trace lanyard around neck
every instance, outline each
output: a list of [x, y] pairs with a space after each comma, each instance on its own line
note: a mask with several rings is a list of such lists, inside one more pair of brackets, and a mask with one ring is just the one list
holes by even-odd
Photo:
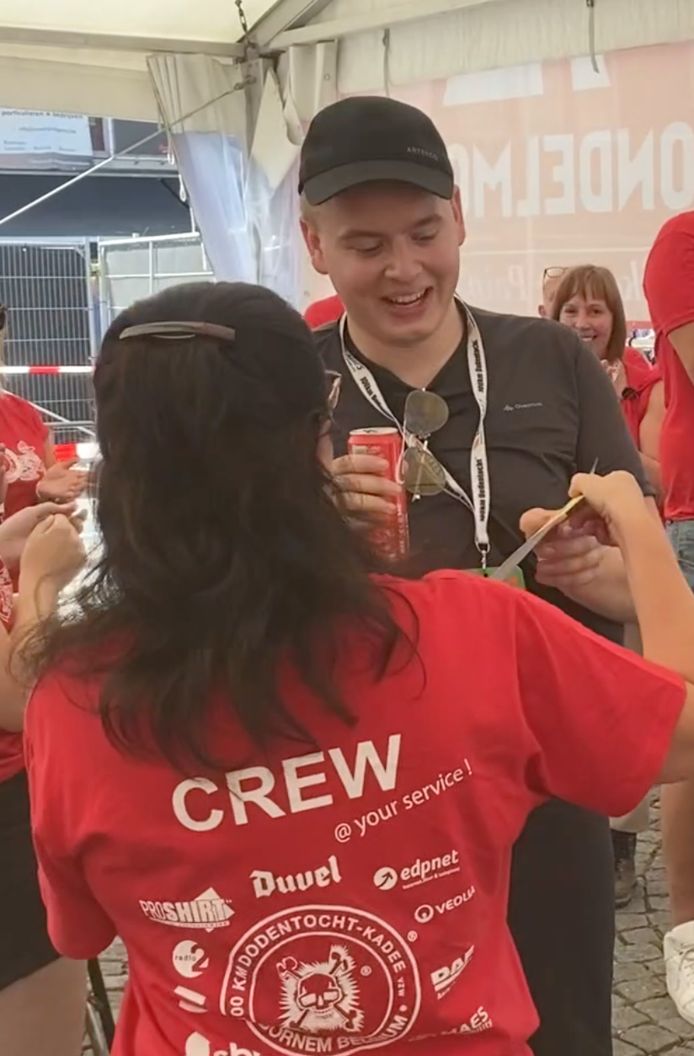
[[[485, 351], [477, 322], [465, 303], [458, 302], [465, 314], [467, 329], [466, 349], [468, 370], [472, 389], [479, 410], [479, 419], [470, 454], [470, 472], [472, 499], [440, 461], [445, 477], [446, 488], [453, 496], [466, 505], [473, 515], [475, 527], [475, 542], [484, 566], [490, 547], [488, 530], [491, 497], [485, 431], [484, 427], [487, 410], [488, 378]], [[389, 407], [371, 370], [349, 350], [345, 339], [347, 319], [344, 315], [339, 324], [342, 357], [351, 376], [361, 393], [371, 406], [398, 429], [406, 445], [411, 446], [414, 441]]]

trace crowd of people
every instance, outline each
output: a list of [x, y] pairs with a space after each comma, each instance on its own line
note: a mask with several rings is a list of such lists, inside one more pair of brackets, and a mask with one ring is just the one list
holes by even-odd
[[[4, 515], [0, 530], [0, 914], [0, 1022], [3, 1056], [73, 1056], [80, 1052], [87, 960], [121, 937], [128, 952], [129, 980], [114, 1045], [117, 1056], [236, 1056], [374, 1050], [464, 1056], [610, 1056], [614, 909], [632, 897], [636, 835], [648, 822], [649, 793], [660, 783], [673, 924], [665, 939], [668, 985], [680, 1015], [694, 1023], [694, 543], [694, 213], [675, 218], [659, 234], [646, 266], [645, 291], [657, 336], [655, 365], [628, 346], [624, 308], [613, 274], [597, 265], [546, 268], [537, 318], [504, 315], [468, 305], [456, 297], [465, 217], [446, 147], [426, 114], [388, 98], [343, 99], [315, 116], [301, 150], [301, 227], [312, 265], [336, 290], [304, 320], [271, 291], [243, 284], [197, 283], [165, 290], [122, 311], [105, 334], [95, 369], [98, 554], [69, 612], [59, 606], [60, 591], [85, 562], [74, 502], [87, 482], [73, 465], [56, 465], [48, 434], [33, 408], [4, 390], [0, 396]], [[393, 562], [374, 545], [403, 490], [379, 457], [351, 450], [349, 435], [361, 429], [396, 430], [403, 450], [433, 464], [443, 484], [409, 496], [409, 553]], [[521, 561], [522, 589], [491, 581], [494, 570], [571, 497], [582, 497], [573, 514]], [[448, 412], [429, 433], [408, 424], [408, 398], [424, 389]]]

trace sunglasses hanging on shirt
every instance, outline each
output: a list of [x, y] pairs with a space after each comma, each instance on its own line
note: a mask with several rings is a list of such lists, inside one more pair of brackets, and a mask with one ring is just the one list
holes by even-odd
[[401, 462], [401, 470], [402, 482], [415, 501], [424, 496], [439, 494], [446, 490], [446, 477], [444, 468], [429, 450], [429, 440], [432, 434], [439, 431], [448, 422], [449, 412], [447, 404], [439, 395], [419, 388], [408, 395], [405, 405], [403, 424], [404, 434], [410, 438], [410, 446], [405, 445]]
[[419, 389], [408, 396], [409, 420], [401, 423], [390, 409], [370, 369], [348, 349], [345, 338], [347, 318], [343, 315], [339, 328], [342, 356], [350, 375], [365, 399], [400, 432], [403, 440], [403, 476], [406, 489], [419, 497], [444, 492], [464, 504], [471, 512], [474, 520], [475, 542], [480, 558], [482, 569], [486, 570], [490, 545], [488, 529], [491, 497], [485, 433], [488, 381], [486, 359], [482, 340], [477, 321], [464, 303], [457, 301], [466, 323], [466, 356], [472, 391], [480, 413], [470, 456], [470, 477], [472, 484], [472, 498], [441, 462], [432, 455], [428, 448], [429, 437], [444, 425], [448, 417], [448, 408], [441, 396]]

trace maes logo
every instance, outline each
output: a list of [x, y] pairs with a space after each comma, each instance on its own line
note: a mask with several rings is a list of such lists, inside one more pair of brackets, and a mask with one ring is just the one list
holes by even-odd
[[450, 966], [445, 966], [431, 973], [431, 980], [438, 999], [441, 999], [447, 995], [464, 971], [470, 962], [474, 953], [476, 947], [472, 946], [467, 949], [463, 956], [456, 958]]
[[392, 890], [400, 883], [404, 890], [425, 884], [431, 881], [456, 873], [460, 871], [458, 850], [453, 849], [447, 854], [429, 859], [419, 859], [398, 871], [391, 867], [383, 867], [377, 870], [373, 877], [373, 882], [375, 886], [384, 891]]
[[213, 888], [209, 888], [192, 901], [168, 902], [141, 900], [139, 904], [144, 914], [149, 920], [175, 927], [200, 929], [209, 932], [221, 927], [227, 927], [234, 912], [229, 900], [222, 899]]

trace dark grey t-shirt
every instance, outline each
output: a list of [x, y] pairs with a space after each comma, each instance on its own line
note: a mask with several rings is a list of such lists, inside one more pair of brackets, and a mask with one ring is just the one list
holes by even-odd
[[[569, 482], [576, 471], [590, 471], [596, 458], [600, 474], [623, 468], [637, 476], [645, 493], [650, 494], [637, 453], [627, 431], [613, 386], [595, 356], [567, 328], [545, 320], [497, 314], [473, 308], [485, 348], [489, 380], [488, 409], [485, 425], [491, 486], [490, 565], [499, 564], [523, 539], [518, 526], [521, 515], [531, 507], [558, 508], [566, 501]], [[415, 576], [439, 568], [478, 568], [472, 513], [458, 501], [444, 494], [424, 498], [410, 505], [411, 555], [408, 571]], [[430, 447], [470, 495], [470, 449], [479, 418], [468, 371], [465, 345], [452, 356], [428, 388], [445, 399], [451, 415], [445, 427], [431, 438]], [[389, 424], [358, 390], [342, 359], [338, 329], [334, 324], [316, 332], [315, 337], [327, 368], [342, 373], [343, 387], [335, 419], [334, 440], [337, 455], [345, 452], [348, 433], [357, 428]], [[623, 628], [569, 601], [563, 594], [534, 583], [532, 559], [525, 567], [529, 588], [594, 630], [618, 642]], [[368, 364], [390, 408], [401, 421], [410, 387], [386, 369]]]

